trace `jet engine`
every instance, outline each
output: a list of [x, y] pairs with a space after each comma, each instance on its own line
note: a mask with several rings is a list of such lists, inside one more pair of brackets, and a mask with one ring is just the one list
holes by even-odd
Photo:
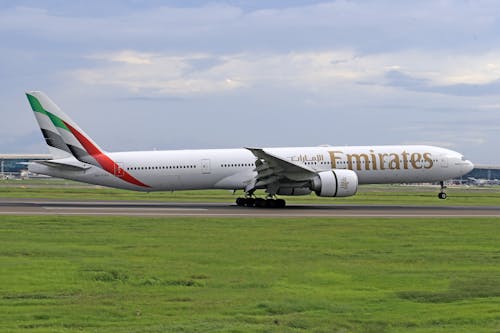
[[337, 169], [335, 170], [319, 172], [316, 177], [312, 181], [311, 188], [318, 196], [325, 197], [347, 197], [356, 194], [358, 186], [358, 178], [356, 173], [351, 170]]

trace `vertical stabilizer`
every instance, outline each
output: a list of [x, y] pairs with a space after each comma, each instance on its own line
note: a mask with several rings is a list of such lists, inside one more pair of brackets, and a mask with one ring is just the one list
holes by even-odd
[[27, 92], [27, 97], [35, 116], [41, 130], [43, 136], [49, 148], [49, 151], [53, 159], [59, 159], [71, 157], [72, 153], [62, 138], [61, 134], [59, 132], [51, 119], [50, 114], [46, 112], [36, 97], [35, 97]]
[[[80, 161], [98, 166], [100, 166], [97, 159], [103, 152], [99, 146], [69, 117], [48, 97], [43, 93], [39, 91], [31, 91], [26, 93], [27, 97], [36, 116], [48, 145], [57, 149], [55, 152], [59, 158], [73, 156]], [[60, 154], [62, 150], [65, 154]]]
[[126, 182], [143, 187], [150, 187], [134, 177], [124, 170], [115, 162], [69, 117], [53, 102], [43, 93], [39, 91], [28, 91], [26, 94], [32, 108], [54, 159], [68, 158], [72, 156], [82, 162], [96, 166], [121, 179]]

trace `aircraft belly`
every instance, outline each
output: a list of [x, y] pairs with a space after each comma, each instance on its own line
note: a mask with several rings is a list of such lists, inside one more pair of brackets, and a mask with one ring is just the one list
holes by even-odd
[[431, 182], [438, 181], [442, 180], [444, 175], [440, 171], [432, 170], [373, 170], [371, 171], [356, 171], [359, 179], [360, 184], [406, 183]]
[[252, 170], [248, 170], [234, 174], [229, 175], [218, 180], [213, 186], [220, 189], [244, 189], [254, 178], [257, 174]]
[[[221, 178], [219, 176], [212, 174], [200, 174], [195, 174], [167, 175], [157, 176], [148, 180], [150, 185], [151, 183], [153, 191], [168, 191], [183, 190], [210, 189], [217, 188], [213, 185]], [[147, 184], [148, 179], [144, 177], [144, 180]]]

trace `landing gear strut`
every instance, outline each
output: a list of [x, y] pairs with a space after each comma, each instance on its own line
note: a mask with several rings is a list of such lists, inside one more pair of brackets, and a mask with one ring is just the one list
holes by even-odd
[[236, 203], [238, 206], [245, 207], [271, 208], [283, 208], [287, 205], [286, 204], [285, 200], [281, 199], [277, 199], [269, 198], [266, 199], [262, 198], [257, 198], [249, 197], [241, 198], [241, 197], [236, 199]]
[[441, 187], [440, 192], [438, 195], [438, 198], [441, 199], [446, 199], [447, 197], [447, 195], [445, 191], [446, 187], [447, 186], [445, 186], [443, 181], [441, 181], [440, 184]]

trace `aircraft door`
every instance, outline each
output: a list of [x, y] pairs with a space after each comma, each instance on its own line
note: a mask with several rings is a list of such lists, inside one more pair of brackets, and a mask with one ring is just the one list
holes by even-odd
[[114, 166], [114, 174], [115, 176], [120, 178], [124, 176], [125, 172], [124, 173], [124, 168], [120, 162], [116, 162]]
[[200, 164], [201, 166], [201, 173], [204, 174], [210, 174], [211, 172], [211, 170], [210, 159], [202, 159]]

